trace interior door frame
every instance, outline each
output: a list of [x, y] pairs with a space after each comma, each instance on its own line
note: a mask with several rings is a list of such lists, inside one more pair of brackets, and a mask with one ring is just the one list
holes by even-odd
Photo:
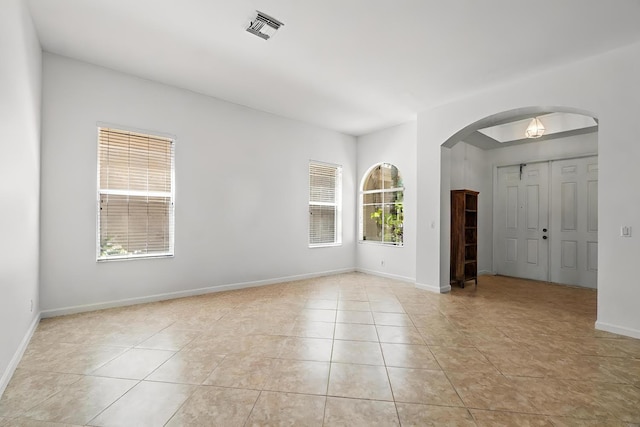
[[[518, 166], [523, 163], [527, 164], [532, 163], [541, 163], [546, 162], [550, 163], [554, 161], [569, 160], [598, 156], [598, 152], [592, 153], [594, 152], [572, 156], [564, 157], [534, 158], [521, 160], [517, 163], [510, 162], [496, 163], [492, 164], [493, 179], [492, 180], [492, 238], [492, 273], [497, 275], [497, 245], [498, 245], [496, 229], [497, 229], [495, 210], [495, 205], [498, 195], [498, 168], [512, 166]], [[549, 249], [548, 254], [547, 283], [550, 279], [550, 256], [551, 252]], [[551, 191], [548, 191], [548, 205], [551, 209]], [[549, 168], [549, 185], [551, 185], [551, 166]], [[549, 216], [549, 221], [552, 219]]]

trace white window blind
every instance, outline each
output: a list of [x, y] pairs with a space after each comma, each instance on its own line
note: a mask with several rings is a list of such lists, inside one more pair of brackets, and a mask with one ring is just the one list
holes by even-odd
[[309, 246], [323, 246], [341, 244], [341, 180], [342, 176], [341, 167], [322, 163], [310, 162], [309, 169]]
[[98, 228], [97, 256], [99, 260], [173, 255], [174, 203], [174, 141], [170, 138], [110, 128], [99, 127], [98, 132]]

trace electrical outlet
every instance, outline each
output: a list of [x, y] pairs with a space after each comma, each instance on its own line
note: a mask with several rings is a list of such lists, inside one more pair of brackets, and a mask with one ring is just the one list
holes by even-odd
[[632, 227], [630, 226], [622, 226], [620, 230], [620, 236], [623, 237], [631, 237], [632, 233]]

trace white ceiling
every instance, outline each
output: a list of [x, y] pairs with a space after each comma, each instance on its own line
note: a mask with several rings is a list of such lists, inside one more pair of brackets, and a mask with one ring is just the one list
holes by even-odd
[[[28, 0], [43, 49], [146, 78], [354, 135], [359, 135], [413, 119], [417, 112], [510, 79], [592, 55], [640, 40], [640, 0], [540, 0], [533, 2], [517, 0], [314, 0]], [[269, 42], [244, 31], [258, 9], [286, 24]]]

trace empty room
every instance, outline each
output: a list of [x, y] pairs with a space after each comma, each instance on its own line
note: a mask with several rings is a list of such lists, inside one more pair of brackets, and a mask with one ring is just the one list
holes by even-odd
[[634, 265], [640, 261], [640, 216], [638, 120], [640, 112], [640, 4], [637, 0], [489, 1], [212, 1], [0, 0], [1, 259], [0, 268], [0, 426], [375, 426], [520, 426], [640, 426], [640, 284]]

